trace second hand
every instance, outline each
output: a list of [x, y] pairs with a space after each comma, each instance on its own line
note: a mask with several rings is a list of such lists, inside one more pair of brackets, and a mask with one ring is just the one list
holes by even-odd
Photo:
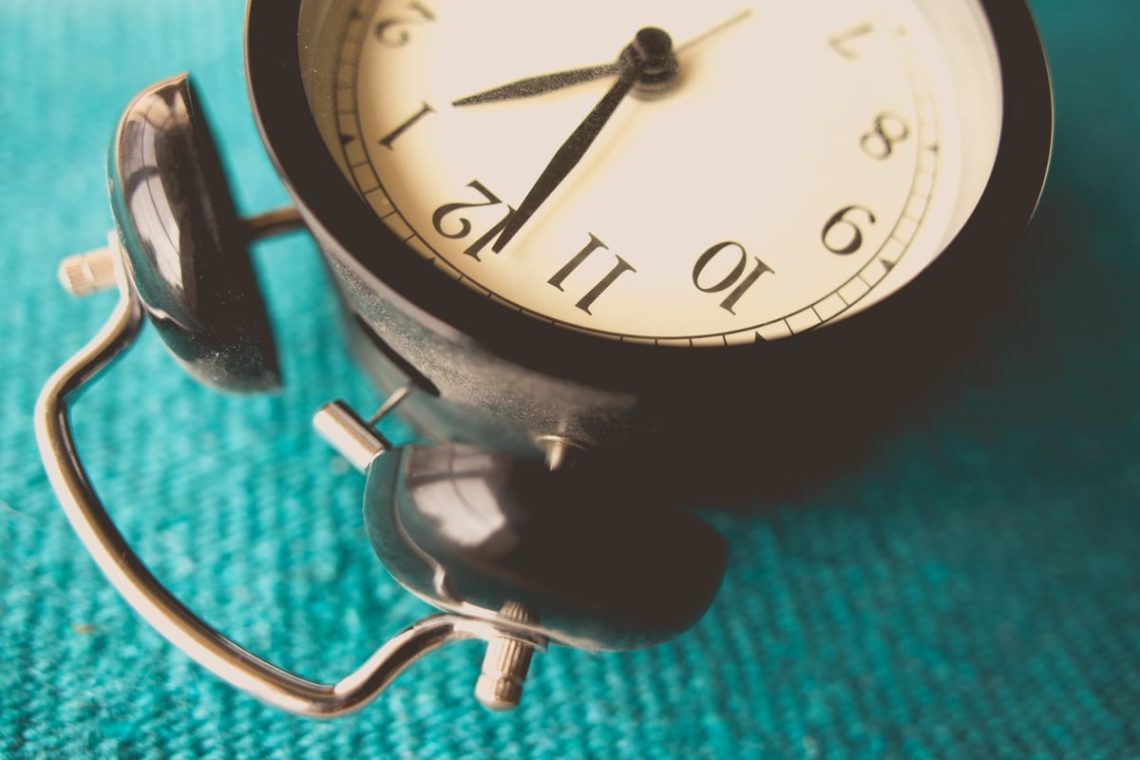
[[747, 8], [736, 15], [692, 38], [675, 48], [675, 53], [679, 55], [709, 38], [750, 17], [753, 12], [753, 8]]

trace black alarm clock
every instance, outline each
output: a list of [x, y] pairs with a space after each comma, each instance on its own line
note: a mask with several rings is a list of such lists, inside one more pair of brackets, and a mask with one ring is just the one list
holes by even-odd
[[[37, 410], [37, 432], [47, 471], [75, 529], [111, 581], [152, 625], [216, 675], [270, 703], [306, 715], [334, 715], [361, 707], [415, 659], [455, 638], [483, 638], [489, 646], [475, 694], [493, 709], [517, 705], [531, 656], [549, 643], [603, 651], [648, 646], [679, 634], [698, 620], [715, 596], [727, 561], [724, 541], [687, 506], [819, 481], [915, 405], [973, 350], [1029, 263], [1014, 255], [1045, 180], [1052, 140], [1052, 100], [1047, 65], [1028, 8], [1018, 0], [861, 0], [578, 3], [562, 6], [516, 0], [250, 0], [245, 34], [249, 93], [265, 144], [296, 204], [292, 208], [244, 221], [235, 213], [212, 138], [186, 75], [161, 82], [140, 95], [124, 114], [110, 154], [110, 185], [116, 228], [106, 249], [65, 261], [62, 277], [72, 293], [118, 286], [121, 302], [102, 332], [48, 382]], [[113, 526], [80, 465], [68, 422], [68, 399], [130, 344], [147, 314], [180, 364], [206, 385], [239, 392], [271, 391], [280, 381], [273, 338], [245, 247], [253, 238], [299, 227], [309, 230], [323, 254], [342, 308], [347, 345], [378, 386], [378, 411], [361, 414], [336, 401], [316, 413], [316, 430], [366, 475], [364, 517], [376, 554], [402, 586], [442, 611], [393, 638], [357, 672], [335, 685], [312, 684], [259, 660], [201, 622], [150, 575]], [[392, 415], [414, 432], [414, 443], [394, 446], [375, 426]]]

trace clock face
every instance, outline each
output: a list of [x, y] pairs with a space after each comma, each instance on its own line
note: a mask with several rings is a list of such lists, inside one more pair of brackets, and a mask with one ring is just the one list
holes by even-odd
[[[567, 328], [627, 341], [672, 346], [720, 346], [779, 339], [842, 319], [900, 289], [941, 253], [974, 210], [993, 167], [1002, 123], [1000, 69], [982, 8], [969, 0], [947, 7], [943, 0], [816, 0], [812, 2], [604, 0], [552, 5], [525, 0], [345, 0], [321, 27], [320, 45], [337, 73], [324, 95], [310, 85], [310, 101], [326, 142], [357, 192], [408, 248], [399, 254], [424, 257], [440, 272], [507, 307]], [[653, 30], [648, 38], [657, 48], [631, 45], [640, 30]]]

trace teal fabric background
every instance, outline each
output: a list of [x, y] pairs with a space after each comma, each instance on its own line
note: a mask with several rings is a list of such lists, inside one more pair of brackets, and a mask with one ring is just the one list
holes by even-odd
[[[2, 0], [0, 15], [0, 755], [8, 757], [405, 757], [1140, 758], [1140, 340], [1140, 162], [1139, 7], [1131, 0], [1032, 0], [1052, 59], [1058, 105], [1057, 145], [1051, 181], [1030, 237], [1012, 322], [993, 325], [989, 355], [963, 370], [964, 391], [949, 393], [876, 450], [860, 471], [841, 477], [802, 503], [704, 506], [733, 551], [723, 590], [708, 617], [680, 640], [649, 651], [599, 657], [558, 648], [538, 658], [522, 709], [511, 715], [485, 714], [470, 696], [480, 654], [477, 645], [456, 646], [415, 667], [384, 697], [356, 717], [324, 724], [284, 716], [217, 682], [149, 630], [110, 589], [74, 538], [50, 492], [33, 445], [31, 412], [40, 384], [103, 320], [113, 299], [70, 300], [54, 284], [60, 256], [99, 245], [108, 227], [103, 168], [105, 148], [121, 108], [143, 85], [182, 70], [193, 71], [221, 136], [241, 207], [254, 212], [284, 201], [247, 111], [241, 64], [242, 0]], [[310, 433], [309, 414], [331, 396], [369, 407], [374, 394], [341, 352], [332, 299], [310, 242], [297, 237], [263, 245], [257, 256], [279, 330], [290, 386], [278, 397], [226, 399], [195, 386], [166, 357], [153, 332], [78, 407], [79, 437], [96, 484], [144, 558], [192, 607], [252, 650], [314, 678], [335, 679], [357, 665], [380, 641], [427, 610], [398, 589], [371, 556], [360, 519], [361, 481]]]

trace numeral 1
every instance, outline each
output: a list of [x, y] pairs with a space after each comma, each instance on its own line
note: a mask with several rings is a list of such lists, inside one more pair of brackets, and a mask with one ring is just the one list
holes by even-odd
[[[627, 272], [636, 272], [636, 269], [621, 257], [615, 255], [617, 262], [608, 274], [604, 277], [581, 299], [577, 302], [576, 307], [587, 313], [592, 315], [590, 308], [597, 299], [623, 274]], [[589, 243], [551, 278], [548, 283], [563, 292], [563, 284], [567, 278], [598, 250], [608, 250], [607, 246], [591, 233]]]
[[417, 122], [425, 116], [436, 111], [427, 102], [423, 102], [421, 110], [408, 119], [378, 142], [391, 150], [394, 149], [393, 144], [396, 140]]

